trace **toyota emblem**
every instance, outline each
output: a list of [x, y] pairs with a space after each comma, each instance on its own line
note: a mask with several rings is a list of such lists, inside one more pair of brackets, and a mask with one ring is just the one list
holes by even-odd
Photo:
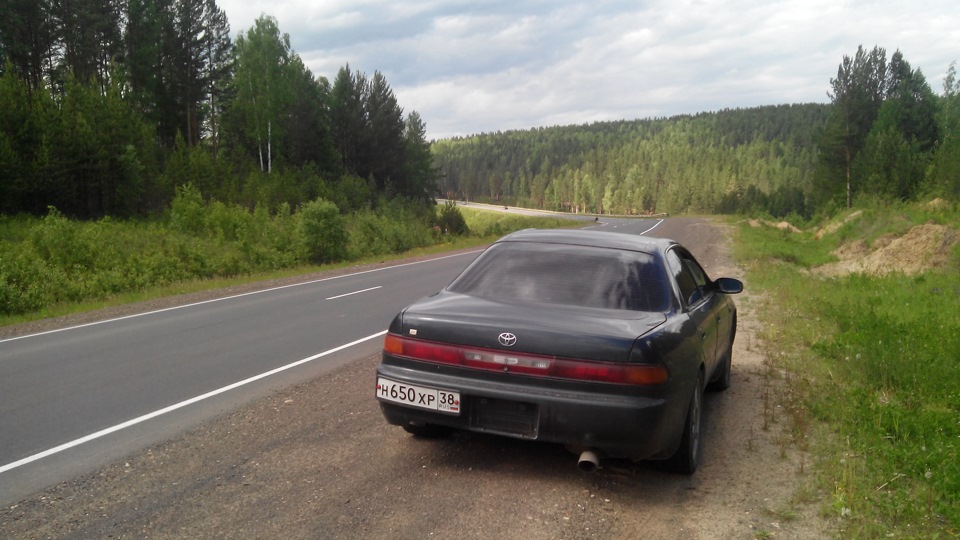
[[511, 333], [506, 332], [500, 334], [498, 338], [500, 344], [507, 347], [512, 347], [516, 343], [517, 339], [515, 335]]

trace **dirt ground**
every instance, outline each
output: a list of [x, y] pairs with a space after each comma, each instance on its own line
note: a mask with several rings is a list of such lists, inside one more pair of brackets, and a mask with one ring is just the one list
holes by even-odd
[[[549, 539], [564, 538], [735, 539], [768, 538], [813, 539], [829, 537], [829, 524], [817, 517], [817, 503], [801, 502], [796, 495], [811, 483], [810, 456], [785, 443], [786, 415], [777, 412], [778, 377], [765, 363], [765, 347], [756, 336], [762, 325], [747, 283], [747, 292], [737, 298], [740, 325], [734, 351], [732, 386], [727, 392], [707, 394], [703, 465], [693, 477], [664, 473], [651, 466], [612, 462], [591, 476], [576, 470], [576, 457], [557, 446], [470, 434], [437, 440], [415, 438], [384, 422], [373, 396], [373, 374], [378, 356], [361, 358], [333, 373], [274, 394], [237, 411], [212, 420], [186, 434], [81, 477], [69, 480], [0, 511], [0, 538], [504, 538]], [[658, 233], [683, 241], [714, 276], [741, 277], [730, 256], [727, 230], [704, 220], [670, 219]]]

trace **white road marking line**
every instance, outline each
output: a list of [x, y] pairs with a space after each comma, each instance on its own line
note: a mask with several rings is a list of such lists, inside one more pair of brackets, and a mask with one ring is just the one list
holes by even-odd
[[358, 272], [281, 286], [198, 302], [115, 318], [68, 327], [32, 334], [4, 339], [0, 339], [0, 344], [12, 341], [51, 334], [129, 319], [169, 311], [186, 308], [268, 292], [327, 281], [409, 266], [442, 260], [450, 258], [479, 253], [482, 249], [473, 251], [440, 257], [436, 258]]
[[639, 234], [645, 234], [651, 231], [657, 227], [664, 222], [664, 219], [659, 219], [657, 223], [648, 229]]
[[382, 286], [378, 286], [343, 294], [327, 298], [325, 300], [331, 300], [341, 298], [358, 294], [382, 288]]
[[315, 355], [246, 379], [181, 402], [91, 434], [0, 467], [0, 474], [102, 437], [204, 400], [270, 376], [340, 351], [359, 344], [385, 335], [387, 330], [380, 332], [328, 350]]

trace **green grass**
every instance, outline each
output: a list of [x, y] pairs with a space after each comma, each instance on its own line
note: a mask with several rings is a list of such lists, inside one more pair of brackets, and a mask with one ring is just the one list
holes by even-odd
[[813, 436], [819, 489], [830, 495], [823, 512], [837, 523], [841, 538], [921, 538], [956, 537], [960, 532], [960, 279], [960, 262], [954, 251], [953, 263], [944, 270], [916, 275], [820, 277], [806, 270], [832, 260], [829, 252], [844, 240], [862, 239], [869, 241], [887, 234], [899, 235], [920, 222], [958, 223], [956, 212], [948, 211], [935, 215], [927, 208], [905, 205], [884, 210], [869, 208], [858, 218], [818, 241], [810, 233], [786, 234], [772, 228], [739, 227], [736, 256], [746, 266], [749, 286], [764, 293], [760, 316], [765, 322], [770, 361], [789, 372], [790, 395], [801, 401], [791, 408], [803, 417], [793, 423], [807, 427], [794, 438]]
[[742, 251], [741, 261], [746, 262], [769, 264], [781, 264], [785, 263], [792, 267], [811, 268], [838, 260], [830, 252], [837, 247], [838, 241], [834, 238], [823, 241], [816, 240], [813, 233], [808, 232], [798, 233], [766, 227], [752, 227], [744, 224], [740, 231], [740, 242], [751, 247], [746, 251]]
[[511, 232], [528, 228], [545, 228], [582, 227], [584, 222], [558, 217], [543, 216], [539, 217], [500, 212], [495, 210], [487, 210], [460, 206], [460, 210], [464, 217], [471, 232], [476, 235], [484, 237], [495, 237], [504, 235]]

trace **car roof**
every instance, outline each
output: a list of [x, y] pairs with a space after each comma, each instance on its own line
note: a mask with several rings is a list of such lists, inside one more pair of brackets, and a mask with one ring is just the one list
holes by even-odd
[[549, 243], [590, 246], [653, 253], [663, 253], [671, 246], [678, 244], [674, 240], [629, 234], [590, 230], [552, 229], [527, 229], [512, 233], [500, 239], [495, 243], [510, 242], [526, 242]]

